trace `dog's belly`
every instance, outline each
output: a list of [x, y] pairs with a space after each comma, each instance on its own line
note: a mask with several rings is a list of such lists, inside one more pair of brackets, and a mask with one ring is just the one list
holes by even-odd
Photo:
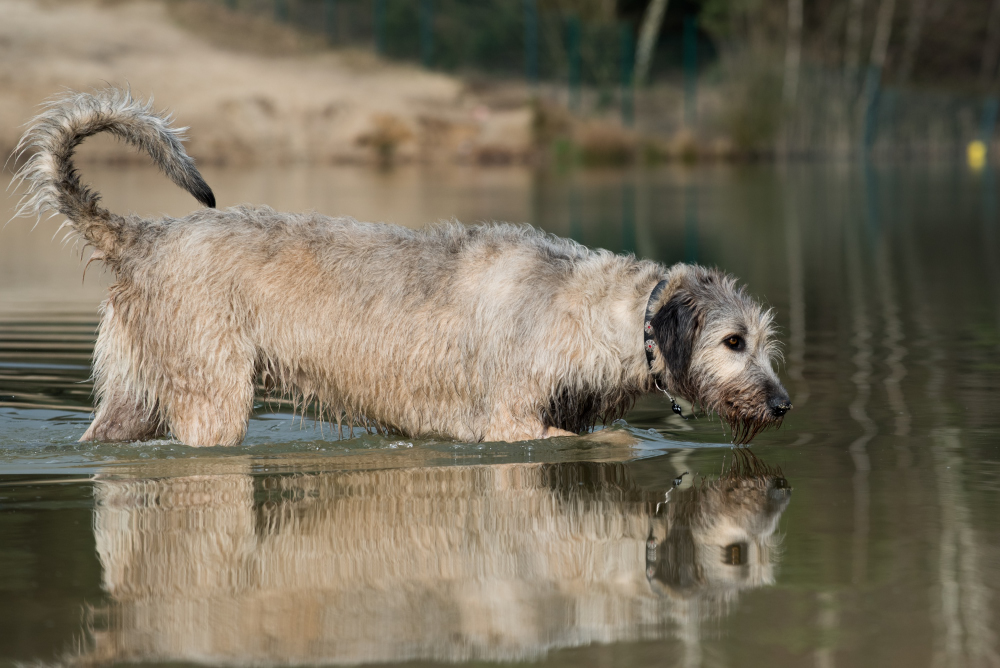
[[[356, 419], [367, 419], [414, 434], [445, 434], [472, 441], [485, 439], [499, 413], [508, 413], [506, 421], [513, 425], [538, 412], [537, 396], [542, 392], [550, 352], [541, 331], [496, 299], [442, 292], [435, 295], [393, 294], [378, 281], [367, 283], [362, 278], [351, 288], [335, 283], [312, 293], [312, 309], [270, 299], [258, 309], [253, 335], [265, 368], [275, 368], [282, 387]], [[518, 397], [510, 396], [509, 378], [518, 377]]]

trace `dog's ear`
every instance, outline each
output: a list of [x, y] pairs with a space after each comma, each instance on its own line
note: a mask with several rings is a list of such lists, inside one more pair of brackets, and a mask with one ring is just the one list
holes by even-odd
[[693, 297], [682, 289], [675, 294], [656, 312], [651, 321], [656, 342], [671, 374], [675, 379], [680, 380], [685, 376], [690, 366], [696, 336], [700, 328], [700, 317], [695, 307]]

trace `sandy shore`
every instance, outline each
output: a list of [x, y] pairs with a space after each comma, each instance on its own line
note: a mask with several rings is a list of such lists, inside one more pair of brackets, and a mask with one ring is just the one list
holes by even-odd
[[[498, 108], [471, 94], [458, 79], [406, 65], [385, 62], [364, 51], [333, 51], [305, 43], [290, 30], [191, 2], [143, 0], [139, 2], [0, 0], [0, 151], [8, 154], [41, 101], [66, 89], [86, 89], [110, 84], [129, 85], [136, 94], [155, 97], [157, 107], [171, 109], [180, 124], [190, 127], [189, 152], [202, 163], [235, 164], [371, 162], [379, 159], [379, 147], [389, 141], [398, 160], [474, 160], [481, 156], [518, 161], [530, 150], [530, 110], [525, 104]], [[81, 152], [82, 161], [116, 161], [130, 158], [131, 153], [110, 141], [91, 140]], [[255, 48], [232, 41], [235, 33], [272, 48]]]

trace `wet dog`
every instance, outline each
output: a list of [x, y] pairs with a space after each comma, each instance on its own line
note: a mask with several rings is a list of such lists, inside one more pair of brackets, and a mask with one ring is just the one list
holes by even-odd
[[[69, 95], [49, 103], [21, 139], [19, 153], [33, 152], [18, 174], [29, 186], [19, 214], [62, 213], [70, 227], [117, 276], [104, 306], [94, 357], [96, 416], [82, 440], [141, 440], [171, 433], [189, 446], [238, 445], [244, 437], [258, 379], [269, 389], [318, 407], [319, 414], [337, 421], [414, 435], [441, 435], [469, 441], [522, 440], [574, 434], [623, 415], [639, 395], [661, 388], [718, 413], [734, 428], [734, 442], [748, 442], [761, 428], [778, 423], [792, 406], [770, 363], [776, 351], [770, 315], [722, 272], [691, 265], [668, 266], [578, 245], [522, 225], [444, 225], [421, 231], [319, 215], [280, 213], [266, 207], [240, 206], [221, 211], [167, 117], [120, 89], [108, 89]], [[121, 216], [101, 207], [99, 196], [81, 183], [72, 163], [73, 151], [83, 138], [105, 131], [148, 153], [166, 175], [207, 207], [180, 219]]]

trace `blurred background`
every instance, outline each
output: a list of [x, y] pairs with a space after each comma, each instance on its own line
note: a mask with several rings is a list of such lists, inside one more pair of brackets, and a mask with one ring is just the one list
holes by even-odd
[[50, 0], [2, 0], [0, 148], [10, 149], [37, 102], [61, 88], [125, 81], [177, 109], [194, 129], [190, 151], [203, 162], [242, 164], [254, 161], [536, 163], [546, 160], [603, 165], [682, 160], [734, 160], [858, 155], [968, 158], [981, 165], [994, 139], [1000, 81], [1000, 4], [994, 0], [376, 0], [170, 0], [141, 2]]

